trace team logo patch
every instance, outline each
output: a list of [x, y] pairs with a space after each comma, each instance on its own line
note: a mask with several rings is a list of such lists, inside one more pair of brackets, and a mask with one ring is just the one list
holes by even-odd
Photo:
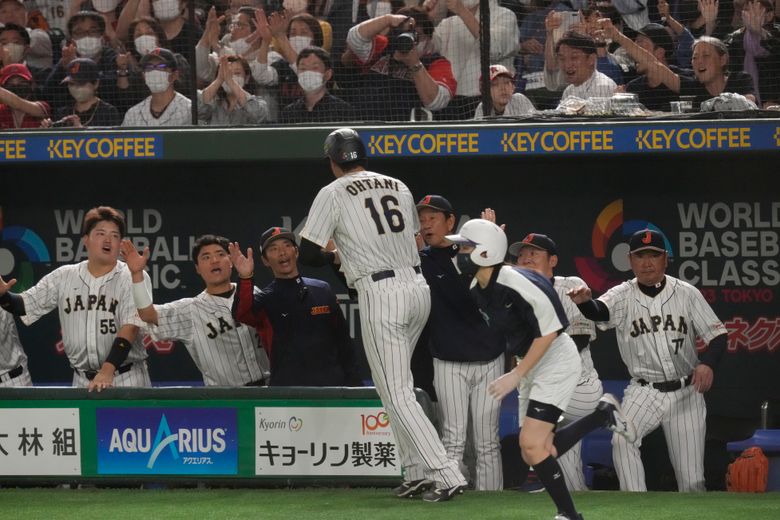
[[330, 307], [326, 305], [327, 306], [315, 306], [311, 308], [311, 315], [315, 315], [330, 314]]

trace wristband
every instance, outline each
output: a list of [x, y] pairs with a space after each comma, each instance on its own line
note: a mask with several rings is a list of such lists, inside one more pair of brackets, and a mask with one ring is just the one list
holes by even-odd
[[409, 68], [409, 69], [411, 73], [415, 73], [420, 70], [424, 67], [422, 63], [420, 62], [418, 62], [418, 63], [410, 67]]
[[243, 280], [252, 280], [254, 275], [253, 271], [249, 276], [241, 276], [239, 273], [239, 278]]
[[112, 344], [112, 346], [108, 356], [105, 361], [114, 365], [115, 369], [119, 369], [128, 356], [129, 353], [132, 346], [131, 342], [122, 337], [116, 337]]
[[152, 305], [153, 301], [146, 288], [145, 282], [134, 282], [132, 285], [132, 293], [134, 302], [137, 309], [143, 309], [148, 307]]

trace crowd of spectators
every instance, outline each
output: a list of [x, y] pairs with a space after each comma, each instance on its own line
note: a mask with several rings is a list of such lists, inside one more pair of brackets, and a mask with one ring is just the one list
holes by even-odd
[[[649, 111], [671, 111], [676, 101], [690, 97], [696, 106], [722, 94], [740, 97], [748, 108], [768, 109], [780, 106], [780, 25], [775, 23], [775, 0], [489, 0], [489, 49], [484, 53], [480, 43], [484, 22], [478, 0], [0, 0], [0, 129], [105, 126], [248, 125], [365, 121], [466, 120], [502, 117], [526, 117], [570, 104], [570, 99], [608, 98], [617, 93], [631, 93]], [[482, 109], [482, 60], [489, 60], [491, 110]]]

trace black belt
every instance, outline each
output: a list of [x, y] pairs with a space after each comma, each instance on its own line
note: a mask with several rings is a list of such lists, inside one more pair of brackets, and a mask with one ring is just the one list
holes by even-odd
[[661, 392], [670, 392], [679, 390], [690, 385], [692, 380], [692, 373], [687, 376], [679, 380], [651, 383], [643, 379], [637, 379], [637, 382], [644, 387], [650, 385]]
[[[384, 271], [377, 272], [370, 275], [372, 281], [376, 282], [384, 279], [396, 277], [396, 274], [394, 270], [386, 270]], [[415, 272], [419, 274], [421, 271], [420, 266], [414, 266], [413, 268]]]
[[0, 379], [1, 381], [4, 376], [7, 376], [7, 380], [15, 379], [16, 378], [22, 375], [24, 371], [24, 369], [22, 365], [19, 366], [9, 371], [4, 374], [0, 375]]
[[[99, 371], [97, 370], [87, 370], [85, 371], [81, 371], [86, 378], [91, 381], [94, 379]], [[131, 370], [133, 364], [131, 363], [120, 367], [116, 370], [116, 374], [123, 374]]]

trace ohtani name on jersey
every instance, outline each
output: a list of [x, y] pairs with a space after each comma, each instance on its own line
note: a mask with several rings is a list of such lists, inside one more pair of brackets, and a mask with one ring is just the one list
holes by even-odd
[[76, 295], [72, 302], [70, 297], [66, 297], [65, 300], [66, 305], [63, 311], [67, 314], [78, 311], [90, 311], [95, 310], [106, 311], [115, 314], [115, 311], [118, 304], [118, 300], [112, 298], [108, 304], [105, 295], [98, 296], [89, 294], [87, 297], [87, 302], [86, 307], [81, 295]]
[[233, 326], [226, 320], [220, 316], [218, 319], [217, 325], [207, 321], [206, 326], [209, 330], [207, 337], [211, 339], [215, 338], [220, 334], [233, 330], [241, 325], [236, 322]]
[[399, 191], [398, 183], [396, 180], [389, 178], [375, 178], [371, 179], [356, 179], [346, 186], [346, 190], [352, 195], [355, 196], [362, 192], [372, 189], [388, 189], [396, 191]]
[[636, 337], [645, 334], [658, 332], [663, 323], [662, 331], [676, 331], [682, 334], [687, 334], [688, 327], [684, 317], [680, 316], [676, 318], [669, 314], [664, 317], [655, 315], [650, 316], [650, 328], [641, 317], [637, 320], [634, 320], [631, 325], [630, 337]]

